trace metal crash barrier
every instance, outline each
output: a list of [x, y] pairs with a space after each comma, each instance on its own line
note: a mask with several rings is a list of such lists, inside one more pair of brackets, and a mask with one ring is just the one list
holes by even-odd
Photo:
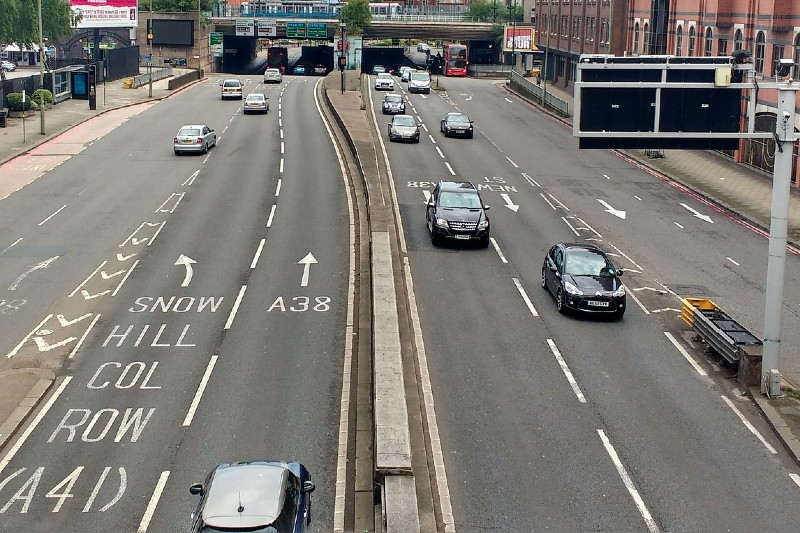
[[742, 348], [749, 346], [761, 346], [763, 342], [747, 330], [710, 300], [697, 298], [682, 298], [681, 318], [697, 332], [703, 341], [730, 364], [738, 364], [742, 356]]

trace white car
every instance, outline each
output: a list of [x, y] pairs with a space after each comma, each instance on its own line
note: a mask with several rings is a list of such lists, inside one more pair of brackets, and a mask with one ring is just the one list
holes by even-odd
[[410, 75], [410, 79], [408, 85], [409, 92], [414, 93], [430, 93], [430, 75], [426, 72], [412, 72]]
[[391, 91], [394, 90], [394, 81], [390, 73], [383, 73], [377, 74], [374, 86], [375, 90], [387, 90]]
[[243, 106], [243, 114], [259, 112], [265, 114], [269, 112], [269, 99], [262, 93], [250, 93], [245, 99]]
[[400, 73], [401, 81], [405, 82], [409, 82], [411, 72], [413, 72], [412, 68], [408, 66], [404, 66], [400, 67]]
[[176, 134], [173, 141], [173, 147], [175, 155], [179, 155], [182, 153], [208, 153], [209, 148], [216, 145], [217, 140], [215, 131], [207, 125], [183, 125]]
[[4, 60], [0, 61], [0, 69], [1, 69], [8, 72], [14, 71], [16, 70], [16, 66], [11, 62], [7, 60]]
[[221, 81], [220, 80], [221, 92], [221, 99], [233, 98], [241, 100], [243, 97], [243, 85], [239, 79], [226, 79]]
[[281, 71], [277, 68], [267, 68], [264, 73], [263, 81], [266, 85], [266, 83], [282, 83], [282, 75]]

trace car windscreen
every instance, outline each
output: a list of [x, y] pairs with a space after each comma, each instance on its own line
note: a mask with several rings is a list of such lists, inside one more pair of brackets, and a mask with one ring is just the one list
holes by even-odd
[[178, 136], [199, 136], [201, 133], [199, 129], [195, 128], [184, 128], [179, 131]]
[[277, 69], [268, 69], [266, 72], [266, 74], [272, 74], [270, 75], [279, 74], [279, 70]]
[[415, 127], [416, 123], [412, 117], [396, 117], [393, 123], [394, 126]]
[[476, 209], [482, 207], [479, 196], [473, 192], [458, 192], [444, 191], [440, 194], [439, 205], [443, 207], [454, 208], [463, 208]]
[[402, 102], [402, 97], [398, 95], [396, 96], [386, 96], [385, 99], [386, 102], [394, 103], [398, 103]]
[[411, 80], [414, 81], [428, 82], [430, 81], [430, 77], [428, 73], [412, 73], [411, 76]]
[[603, 255], [597, 252], [586, 250], [580, 251], [571, 251], [566, 254], [565, 274], [570, 275], [601, 276], [610, 276], [614, 275], [613, 270]]
[[465, 115], [453, 115], [448, 117], [447, 121], [448, 123], [463, 124], [469, 124], [469, 118]]

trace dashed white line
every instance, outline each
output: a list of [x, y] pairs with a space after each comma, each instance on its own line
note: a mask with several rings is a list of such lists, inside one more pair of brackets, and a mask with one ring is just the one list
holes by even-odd
[[739, 263], [730, 257], [726, 257], [726, 259], [732, 263], [737, 266], [740, 266], [740, 263]]
[[507, 259], [505, 257], [496, 241], [492, 236], [490, 240], [495, 250], [503, 263], [508, 263]]
[[282, 180], [283, 179], [279, 178], [277, 184], [275, 195], [277, 197], [279, 197], [282, 185]]
[[602, 235], [597, 231], [583, 219], [579, 217], [575, 217], [584, 225], [584, 227], [596, 235], [598, 238], [602, 239]]
[[281, 141], [281, 154], [284, 154], [285, 152], [285, 145], [284, 141]]
[[673, 222], [676, 226], [682, 229], [684, 229], [684, 226], [677, 222]]
[[543, 193], [540, 193], [540, 195], [545, 201], [554, 211], [557, 210], [556, 206], [552, 203], [550, 201]]
[[800, 486], [800, 475], [799, 475], [795, 473], [790, 473], [789, 475], [790, 477], [799, 488]]
[[437, 145], [435, 148], [438, 153], [443, 160], [445, 157], [441, 150]]
[[284, 171], [284, 158], [281, 158], [280, 161], [279, 173], [283, 173]]
[[528, 182], [530, 184], [535, 187], [540, 187], [540, 186], [531, 176], [526, 173], [523, 172], [522, 175]]
[[580, 236], [579, 232], [574, 228], [566, 218], [567, 217], [562, 216], [561, 218], [568, 226], [573, 232], [576, 236]]
[[554, 196], [548, 192], [548, 196], [560, 207], [566, 211], [570, 211], [565, 205]]
[[455, 174], [456, 174], [454, 170], [449, 163], [450, 162], [445, 162], [445, 164], [451, 174], [451, 175], [455, 176]]
[[436, 142], [432, 136], [431, 134], [427, 134], [429, 135], [429, 140], [430, 138], [431, 143], [435, 145], [436, 143]]
[[587, 399], [582, 392], [575, 378], [553, 340], [548, 338], [547, 342], [562, 371], [565, 375], [579, 402], [582, 403], [587, 403]]
[[38, 223], [38, 226], [41, 226], [54, 217], [64, 209], [68, 206], [65, 204], [57, 210], [52, 214], [45, 219]]
[[632, 497], [636, 505], [650, 532], [653, 533], [660, 531], [658, 526], [649, 511], [642, 498], [628, 474], [618, 455], [610, 441], [602, 429], [596, 429], [604, 446], [619, 474], [622, 479], [625, 486]]
[[280, 132], [280, 138], [283, 139], [284, 139], [284, 131], [281, 127]]
[[13, 243], [1, 251], [0, 250], [0, 255], [4, 254], [4, 253], [12, 248], [16, 245], [23, 240], [23, 237], [20, 237]]
[[642, 310], [646, 315], [650, 315], [650, 312], [641, 302], [635, 295], [632, 291], [628, 291], [627, 293]]
[[708, 376], [707, 372], [697, 363], [685, 349], [670, 332], [664, 332], [665, 335], [669, 340], [681, 354], [690, 364], [696, 371], [696, 372], [702, 376]]
[[190, 426], [203, 395], [205, 389], [215, 366], [218, 356], [214, 355], [210, 360], [193, 399], [188, 410], [182, 425], [184, 427]]
[[512, 100], [508, 98], [503, 98], [509, 103], [513, 103], [513, 101]]
[[226, 330], [230, 329], [234, 320], [240, 304], [247, 288], [247, 285], [243, 285], [240, 290], [234, 303], [234, 304], [224, 328]]
[[266, 225], [267, 228], [271, 227], [273, 219], [276, 209], [276, 204], [273, 204], [273, 205], [270, 211]]
[[153, 515], [155, 511], [170, 474], [170, 471], [163, 471], [160, 476], [150, 500], [148, 504], [137, 531], [137, 533], [144, 533], [146, 532]]
[[538, 317], [539, 316], [537, 311], [533, 305], [532, 302], [518, 279], [514, 277], [512, 279], [517, 289], [524, 301], [529, 310], [534, 317]]
[[608, 176], [609, 175], [604, 174], [603, 173], [603, 177], [604, 177], [608, 180], [612, 179]]
[[416, 117], [419, 122], [419, 123], [423, 123], [423, 122], [420, 116], [418, 115], [416, 115]]
[[519, 164], [518, 166], [510, 157], [506, 156], [506, 158], [515, 168], [519, 168]]
[[636, 195], [634, 195], [634, 198], [638, 200], [638, 201], [642, 201], [642, 199]]
[[254, 269], [257, 264], [258, 261], [263, 250], [266, 240], [265, 238], [262, 238], [255, 254], [252, 260], [250, 267], [252, 269]]
[[423, 129], [427, 132], [429, 132], [429, 131], [426, 125], [424, 124], [422, 124]]
[[279, 127], [283, 128], [282, 127], [282, 118], [279, 118], [278, 121]]
[[777, 454], [777, 450], [767, 442], [765, 438], [760, 433], [746, 418], [733, 403], [730, 399], [723, 395], [721, 397], [725, 403], [729, 406], [740, 419], [745, 426], [767, 449], [772, 454]]
[[616, 246], [613, 244], [609, 243], [618, 253], [624, 257], [639, 270], [643, 270], [643, 267], [633, 260]]

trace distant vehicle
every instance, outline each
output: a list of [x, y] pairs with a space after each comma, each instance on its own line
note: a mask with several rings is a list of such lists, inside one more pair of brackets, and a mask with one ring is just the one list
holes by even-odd
[[469, 138], [473, 138], [474, 131], [473, 122], [468, 116], [462, 113], [454, 112], [446, 113], [441, 121], [440, 126], [440, 130], [444, 135], [445, 137], [458, 136]]
[[245, 99], [243, 106], [243, 114], [247, 114], [253, 112], [268, 113], [269, 109], [269, 99], [262, 93], [249, 93]]
[[267, 68], [264, 73], [263, 83], [282, 83], [282, 75], [281, 71], [277, 68]]
[[447, 239], [470, 241], [477, 240], [481, 247], [488, 247], [490, 240], [490, 224], [486, 212], [491, 208], [484, 204], [475, 186], [470, 182], [442, 180], [438, 182], [428, 202], [426, 212], [426, 222], [433, 246], [437, 246]]
[[394, 89], [394, 81], [392, 77], [389, 73], [384, 72], [377, 75], [374, 86], [376, 90], [390, 90], [390, 91]]
[[414, 93], [430, 93], [430, 75], [426, 72], [411, 72], [408, 87], [409, 92]]
[[4, 60], [0, 61], [0, 69], [5, 70], [3, 71], [11, 72], [16, 70], [16, 65], [13, 63], [7, 60]]
[[267, 68], [277, 68], [283, 74], [288, 68], [288, 52], [285, 47], [277, 46], [267, 47]]
[[401, 114], [394, 116], [388, 126], [388, 133], [390, 142], [397, 140], [404, 140], [416, 143], [420, 142], [420, 129], [414, 118], [409, 115]]
[[382, 104], [382, 114], [405, 114], [406, 110], [406, 106], [402, 96], [399, 94], [392, 93], [385, 95]]
[[293, 69], [293, 74], [306, 74], [307, 72], [306, 66], [302, 65], [296, 65]]
[[327, 75], [328, 71], [327, 67], [321, 64], [317, 65], [313, 68], [313, 73], [316, 75]]
[[449, 44], [444, 47], [443, 68], [443, 73], [447, 76], [467, 77], [468, 55], [467, 46], [460, 44]]
[[394, 17], [403, 13], [403, 4], [396, 2], [372, 2], [368, 5], [373, 18], [377, 18], [381, 19]]
[[243, 97], [243, 85], [239, 79], [226, 79], [221, 81], [220, 80], [221, 92], [221, 98], [224, 100], [229, 98], [242, 99]]
[[408, 82], [410, 78], [410, 75], [413, 70], [411, 67], [407, 66], [403, 66], [401, 67], [400, 68], [400, 73], [401, 81], [406, 82]]
[[431, 49], [429, 45], [423, 42], [421, 42], [417, 44], [417, 51], [420, 52], [427, 53], [425, 52], [430, 52]]
[[208, 475], [204, 483], [193, 484], [190, 488], [190, 493], [200, 497], [197, 507], [191, 516], [191, 533], [230, 532], [291, 533], [304, 533], [311, 522], [311, 493], [316, 489], [308, 471], [302, 464], [273, 461], [252, 461], [218, 465]]
[[385, 66], [381, 65], [375, 65], [372, 70], [372, 74], [375, 75], [387, 72], [387, 70]]
[[184, 125], [179, 130], [175, 136], [173, 142], [173, 146], [175, 155], [179, 155], [182, 153], [208, 153], [209, 148], [216, 145], [217, 138], [213, 129], [206, 125]]
[[624, 271], [616, 269], [612, 262], [600, 248], [593, 244], [569, 243], [558, 243], [551, 248], [544, 259], [541, 275], [541, 287], [554, 295], [558, 311], [563, 314], [571, 310], [584, 313], [609, 314], [621, 319], [626, 311], [626, 290], [620, 279]]

